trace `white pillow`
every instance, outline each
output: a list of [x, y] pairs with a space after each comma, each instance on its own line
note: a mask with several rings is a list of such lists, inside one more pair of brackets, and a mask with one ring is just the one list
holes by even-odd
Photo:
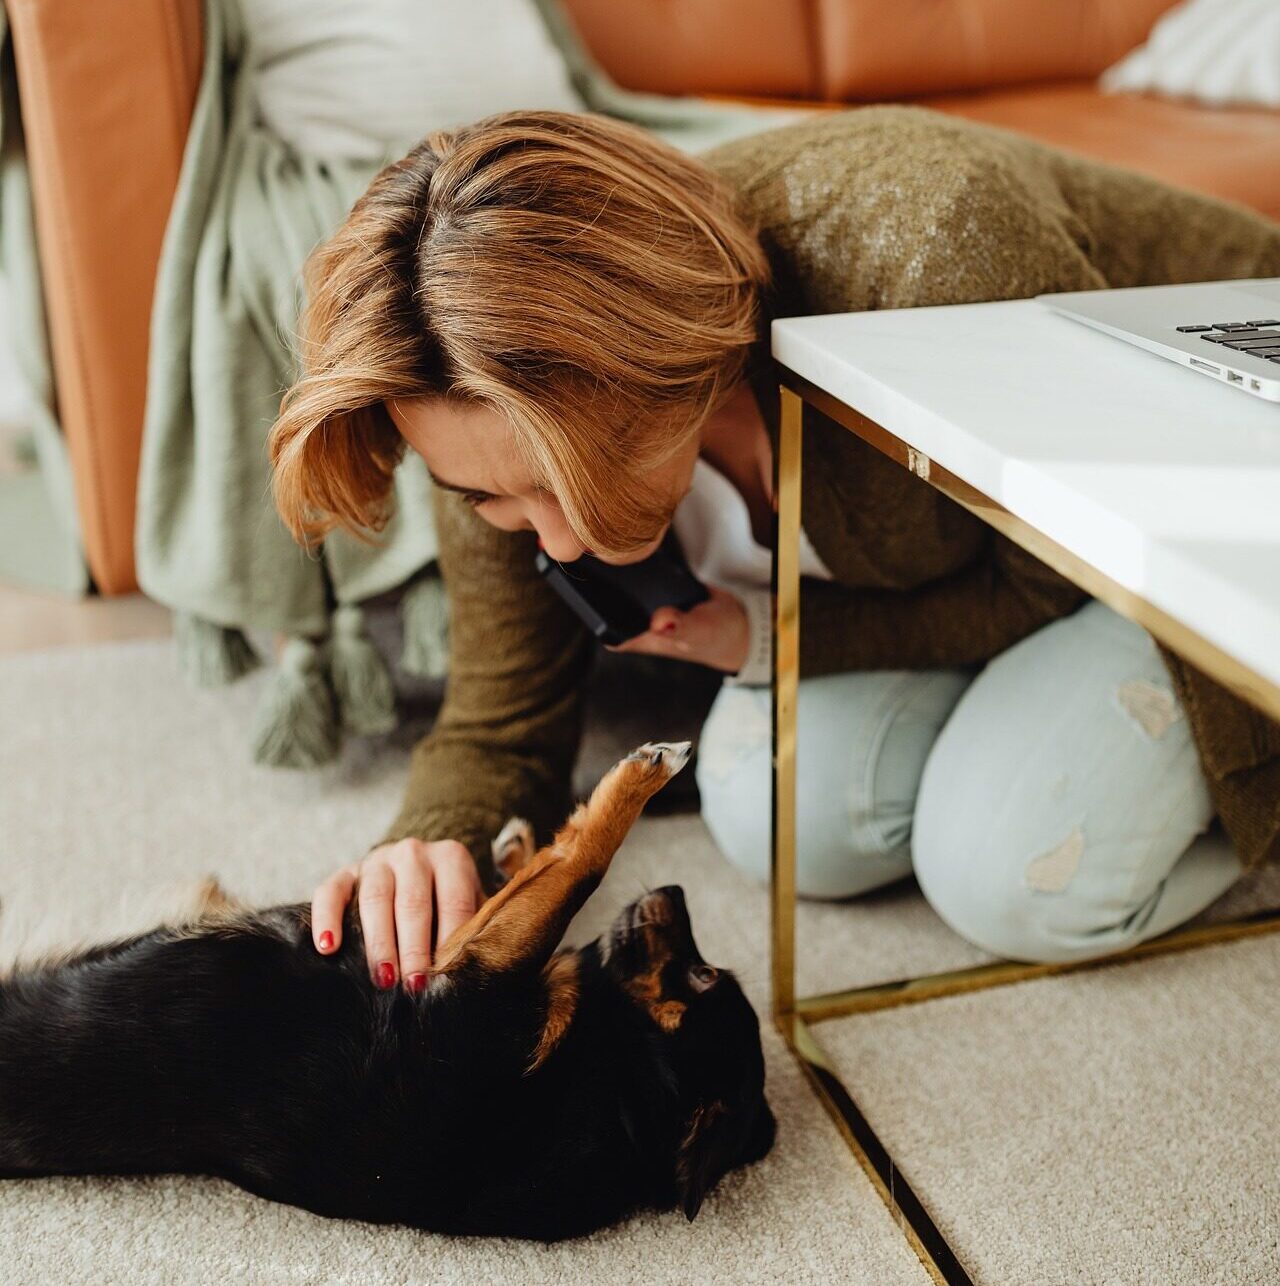
[[515, 107], [583, 111], [583, 102], [570, 81], [563, 56], [549, 34], [533, 0], [241, 0], [247, 47], [246, 62], [259, 121], [301, 152], [329, 159], [377, 160], [390, 150], [403, 150], [433, 129], [453, 126]]
[[1280, 108], [1280, 0], [1186, 0], [1163, 15], [1153, 28], [1147, 41], [1101, 74], [1098, 84], [1104, 92], [1144, 91], [1167, 96], [1189, 98], [1213, 106], [1235, 105]]

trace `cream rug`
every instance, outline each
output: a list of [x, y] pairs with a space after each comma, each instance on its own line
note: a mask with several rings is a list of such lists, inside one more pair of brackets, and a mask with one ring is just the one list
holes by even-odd
[[[1258, 1282], [1280, 1278], [1280, 1150], [1268, 1125], [1280, 1088], [1275, 1060], [1280, 937], [828, 1024], [818, 1029], [860, 1101], [978, 1280], [985, 1283]], [[219, 692], [192, 691], [177, 675], [167, 640], [32, 653], [0, 660], [0, 948], [24, 938], [46, 941], [135, 915], [155, 885], [216, 873], [230, 891], [259, 903], [305, 899], [322, 876], [366, 850], [396, 809], [406, 764], [405, 736], [350, 742], [339, 762], [315, 774], [265, 770], [248, 763], [247, 736], [261, 675]], [[0, 1182], [0, 1279], [4, 1282], [370, 1282], [836, 1282], [924, 1286], [928, 1279], [766, 1024], [770, 1096], [781, 1126], [771, 1157], [723, 1183], [692, 1226], [675, 1216], [641, 1216], [591, 1239], [555, 1247], [448, 1239], [397, 1228], [331, 1221], [257, 1199], [222, 1181], [180, 1177]], [[721, 859], [694, 815], [644, 820], [571, 933], [589, 936], [641, 888], [676, 880], [685, 886], [702, 953], [737, 970], [762, 1015], [767, 1003], [768, 945], [766, 897]], [[802, 908], [803, 989], [822, 989], [969, 964], [982, 957], [948, 931], [907, 884], [853, 904]], [[1214, 916], [1280, 897], [1273, 874], [1212, 908]]]

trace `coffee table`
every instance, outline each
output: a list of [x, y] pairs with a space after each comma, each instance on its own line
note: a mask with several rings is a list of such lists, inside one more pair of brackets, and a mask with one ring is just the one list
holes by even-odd
[[772, 983], [775, 1022], [845, 1140], [935, 1280], [969, 1283], [968, 1274], [821, 1049], [812, 1026], [824, 1020], [1280, 929], [1280, 908], [1241, 920], [1183, 929], [1097, 961], [1043, 965], [1008, 962], [809, 997], [795, 995], [796, 700], [798, 679], [800, 482], [803, 408], [813, 406], [925, 480], [1271, 716], [1280, 719], [1280, 408], [1053, 313], [1032, 299], [786, 318], [771, 323], [772, 354], [779, 365], [781, 416], [775, 467], [772, 910]]

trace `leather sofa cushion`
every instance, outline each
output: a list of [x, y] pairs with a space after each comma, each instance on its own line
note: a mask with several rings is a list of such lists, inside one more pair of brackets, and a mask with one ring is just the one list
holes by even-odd
[[1091, 80], [1082, 83], [1042, 85], [994, 92], [915, 99], [919, 104], [1027, 134], [1044, 142], [1100, 160], [1149, 174], [1165, 181], [1239, 203], [1280, 220], [1280, 113], [1263, 109], [1221, 109], [1143, 95], [1103, 94]]
[[596, 61], [624, 88], [669, 94], [712, 93], [815, 98], [819, 96], [816, 56], [811, 46], [812, 31], [808, 0], [560, 0], [563, 8]]
[[863, 101], [1094, 77], [1145, 39], [1157, 18], [1177, 0], [971, 0], [814, 0], [822, 96], [832, 100]]
[[102, 593], [124, 593], [136, 587], [133, 557], [133, 519], [145, 397], [151, 292], [194, 99], [200, 53], [200, 8], [186, 1], [138, 0], [112, 20], [81, 0], [12, 0], [8, 3], [26, 139], [60, 419], [73, 472], [85, 555], [95, 583]]

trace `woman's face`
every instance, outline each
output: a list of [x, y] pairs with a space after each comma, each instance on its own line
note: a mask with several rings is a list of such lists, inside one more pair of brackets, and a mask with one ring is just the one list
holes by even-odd
[[[510, 426], [492, 409], [478, 404], [458, 405], [439, 398], [388, 399], [386, 409], [408, 445], [422, 457], [437, 485], [462, 493], [484, 520], [505, 531], [535, 530], [549, 556], [559, 562], [572, 562], [588, 551], [571, 530], [555, 495], [535, 485], [515, 446]], [[649, 477], [670, 496], [669, 515], [689, 488], [698, 451], [696, 435], [680, 452]], [[666, 523], [647, 547], [626, 557], [607, 561], [621, 563], [638, 561], [654, 551], [665, 533]]]

